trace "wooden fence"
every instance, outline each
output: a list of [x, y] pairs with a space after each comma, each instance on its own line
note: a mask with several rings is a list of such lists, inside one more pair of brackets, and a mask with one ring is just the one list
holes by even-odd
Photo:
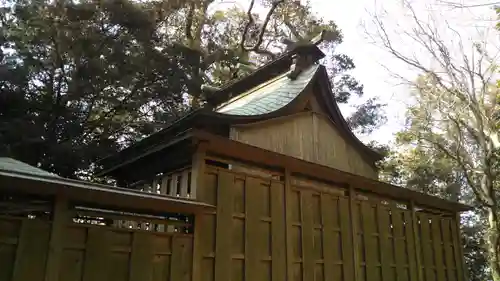
[[207, 203], [217, 205], [216, 211], [205, 213], [199, 226], [203, 231], [199, 241], [200, 248], [195, 257], [195, 263], [200, 263], [201, 281], [237, 281], [241, 280], [304, 281], [354, 281], [464, 281], [458, 228], [455, 214], [432, 210], [419, 209], [410, 202], [398, 202], [358, 192], [354, 189], [338, 187], [292, 176], [270, 173], [267, 177], [261, 172], [252, 174], [233, 165], [228, 168], [206, 167], [203, 190], [198, 190], [198, 198]]
[[[164, 281], [168, 280], [183, 281], [190, 281], [192, 269], [193, 235], [178, 232], [172, 233], [162, 231], [121, 228], [103, 225], [102, 220], [86, 217], [87, 221], [83, 222], [81, 218], [69, 221], [64, 225], [62, 250], [57, 279], [61, 281], [98, 281], [102, 280], [125, 281]], [[22, 216], [0, 216], [0, 281], [44, 281], [45, 273], [50, 245], [51, 219]], [[141, 220], [137, 225], [146, 220]], [[104, 213], [101, 217], [107, 217]]]

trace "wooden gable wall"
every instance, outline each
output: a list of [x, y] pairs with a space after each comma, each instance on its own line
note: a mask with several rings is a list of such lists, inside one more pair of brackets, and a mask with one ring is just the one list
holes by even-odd
[[376, 169], [362, 157], [360, 153], [347, 141], [343, 138], [335, 126], [327, 117], [320, 113], [313, 111], [306, 111], [297, 114], [252, 124], [235, 126], [231, 128], [231, 139], [279, 153], [291, 156], [311, 162], [327, 166], [358, 175], [374, 179], [379, 178]]

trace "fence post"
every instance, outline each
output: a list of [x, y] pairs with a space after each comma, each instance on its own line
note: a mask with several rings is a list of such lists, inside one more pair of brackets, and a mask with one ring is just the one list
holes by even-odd
[[69, 220], [69, 215], [68, 202], [67, 198], [63, 195], [59, 195], [55, 197], [54, 206], [52, 212], [52, 223], [47, 257], [46, 266], [45, 277], [44, 281], [58, 281], [59, 277], [60, 264], [63, 247], [64, 239], [64, 231], [67, 224]]

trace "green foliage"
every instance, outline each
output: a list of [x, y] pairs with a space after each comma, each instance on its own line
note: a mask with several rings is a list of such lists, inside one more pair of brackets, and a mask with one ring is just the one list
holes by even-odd
[[[119, 148], [120, 143], [151, 132], [153, 128], [148, 125], [151, 116], [168, 110], [169, 114], [182, 110], [183, 77], [180, 60], [139, 41], [131, 29], [112, 23], [114, 17], [107, 6], [103, 8], [85, 3], [60, 7], [41, 2], [19, 1], [3, 9], [0, 19], [2, 23], [1, 27], [2, 59], [0, 63], [3, 78], [0, 84], [0, 144], [0, 152], [67, 177], [74, 177], [78, 171]], [[179, 83], [169, 83], [173, 78]], [[157, 108], [150, 104], [161, 104]]]
[[[161, 128], [193, 107], [199, 107], [206, 98], [201, 90], [203, 84], [220, 85], [247, 74], [238, 64], [261, 65], [285, 51], [284, 39], [308, 40], [324, 29], [329, 29], [334, 36], [322, 46], [328, 55], [325, 61], [329, 66], [337, 101], [346, 104], [352, 94], [362, 95], [363, 87], [347, 73], [355, 64], [347, 56], [335, 53], [335, 47], [342, 42], [341, 32], [333, 22], [317, 18], [312, 12], [310, 5], [291, 3], [279, 5], [270, 16], [264, 33], [259, 34], [266, 20], [255, 15], [247, 34], [242, 34], [248, 21], [247, 11], [236, 8], [220, 10], [213, 0], [206, 0], [182, 3], [178, 1], [140, 1], [122, 0], [97, 2], [88, 0], [78, 1], [13, 0], [4, 4], [0, 12], [0, 125], [0, 155], [7, 155], [66, 177], [81, 177], [93, 162]], [[382, 105], [372, 100], [349, 119], [351, 126], [363, 132], [369, 132], [384, 120], [381, 116]], [[263, 36], [260, 44], [250, 51], [240, 47], [259, 44], [259, 36]]]
[[[417, 103], [407, 109], [407, 125], [404, 130], [398, 133], [396, 140], [397, 150], [391, 152], [381, 165], [382, 170], [381, 175], [382, 180], [408, 188], [454, 201], [462, 201], [477, 207], [475, 212], [462, 217], [462, 228], [465, 247], [464, 254], [471, 280], [488, 280], [491, 271], [488, 267], [487, 250], [491, 247], [487, 240], [492, 228], [485, 224], [488, 212], [494, 211], [498, 207], [486, 205], [496, 198], [496, 192], [490, 193], [486, 184], [490, 179], [494, 189], [498, 187], [498, 164], [498, 150], [494, 146], [496, 131], [490, 131], [496, 122], [491, 118], [499, 111], [495, 104], [496, 88], [487, 82], [481, 95], [469, 94], [457, 89], [444, 88], [431, 76], [420, 76], [415, 86], [414, 97]], [[474, 122], [479, 115], [483, 119]], [[476, 110], [484, 113], [475, 115]]]

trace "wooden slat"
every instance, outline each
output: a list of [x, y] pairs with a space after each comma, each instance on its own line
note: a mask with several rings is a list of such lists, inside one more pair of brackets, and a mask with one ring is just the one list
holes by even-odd
[[404, 220], [406, 224], [405, 230], [406, 242], [407, 251], [409, 266], [410, 281], [418, 281], [417, 266], [416, 260], [415, 241], [416, 238], [414, 236], [412, 216], [411, 212], [405, 210], [404, 215]]
[[62, 197], [57, 197], [53, 210], [53, 214], [52, 227], [50, 235], [49, 248], [47, 259], [45, 275], [45, 281], [59, 281], [59, 270], [63, 247], [64, 228], [69, 219], [68, 213], [68, 202], [66, 198]]
[[334, 241], [334, 218], [337, 214], [337, 210], [334, 209], [334, 205], [330, 204], [330, 195], [322, 194], [321, 197], [321, 205], [323, 233], [322, 238], [323, 236], [324, 274], [324, 280], [333, 280], [334, 276], [335, 276], [334, 267], [335, 258], [333, 252], [336, 247], [338, 247], [337, 242], [338, 241]]
[[314, 268], [315, 260], [314, 262], [313, 226], [313, 215], [312, 211], [313, 207], [311, 203], [312, 203], [311, 193], [306, 191], [301, 190], [300, 193], [301, 202], [301, 206], [302, 234], [302, 251], [303, 255], [302, 259], [303, 265], [303, 281], [314, 280]]
[[[147, 192], [155, 194], [157, 194], [157, 187], [159, 179], [155, 178], [152, 182], [147, 191]], [[156, 227], [156, 224], [152, 222], [147, 223], [149, 224], [144, 223], [143, 225], [143, 229], [146, 230], [154, 231]]]
[[193, 154], [191, 173], [191, 189], [190, 198], [194, 199], [199, 198], [205, 198], [202, 196], [200, 197], [199, 193], [203, 191], [202, 188], [205, 179], [206, 165], [205, 161], [206, 155], [206, 148], [204, 144], [199, 144], [197, 151]]
[[446, 281], [445, 277], [442, 249], [442, 243], [441, 239], [442, 235], [441, 232], [441, 227], [440, 218], [436, 216], [432, 218], [431, 230], [433, 239], [433, 244], [435, 260], [435, 264], [437, 276], [436, 280], [439, 281]]
[[466, 280], [465, 273], [465, 268], [463, 262], [464, 262], [462, 250], [462, 246], [460, 234], [459, 229], [459, 215], [457, 214], [455, 219], [451, 224], [451, 232], [454, 245], [455, 253], [455, 264], [457, 271], [457, 281], [464, 281]]
[[285, 224], [286, 230], [285, 234], [286, 246], [286, 265], [287, 267], [286, 280], [292, 280], [294, 271], [293, 262], [293, 251], [292, 230], [293, 232], [292, 225], [292, 212], [291, 205], [292, 187], [291, 183], [292, 179], [291, 175], [290, 170], [286, 169], [285, 172]]
[[441, 226], [442, 228], [443, 239], [444, 245], [444, 256], [445, 261], [446, 269], [447, 280], [451, 280], [454, 276], [453, 271], [455, 270], [454, 259], [453, 246], [449, 245], [453, 240], [450, 241], [449, 239], [451, 235], [450, 229], [451, 223], [450, 219], [444, 219]]
[[88, 236], [87, 240], [85, 257], [83, 277], [82, 281], [105, 281], [109, 280], [108, 273], [109, 264], [110, 258], [110, 249], [109, 232], [102, 228], [88, 228]]
[[[204, 231], [202, 227], [204, 223], [202, 220], [206, 219], [205, 215], [201, 214], [197, 214], [194, 219], [193, 249], [192, 277], [193, 281], [202, 281], [202, 262], [203, 258], [202, 247], [202, 236], [204, 235]], [[205, 178], [205, 155], [204, 146], [200, 144], [197, 149], [193, 156], [192, 160], [191, 177], [190, 198], [196, 199], [199, 192], [199, 187], [203, 186]]]
[[272, 250], [272, 274], [271, 281], [286, 281], [286, 242], [283, 238], [286, 230], [285, 220], [285, 216], [284, 195], [285, 197], [284, 184], [273, 182], [271, 185], [271, 211], [272, 221], [271, 226], [272, 236], [271, 240]]
[[392, 219], [394, 230], [394, 237], [395, 257], [397, 277], [397, 280], [407, 280], [407, 276], [404, 269], [405, 265], [404, 260], [405, 262], [405, 243], [404, 238], [402, 211], [393, 206], [392, 211]]
[[159, 179], [157, 178], [155, 178], [152, 182], [151, 188], [149, 190], [150, 193], [157, 194], [158, 192], [158, 187]]
[[395, 276], [392, 273], [392, 268], [390, 264], [389, 249], [390, 251], [388, 238], [389, 236], [389, 232], [390, 222], [389, 213], [380, 203], [377, 207], [377, 213], [379, 228], [379, 240], [380, 246], [381, 262], [382, 280], [387, 281], [395, 281], [393, 277]]
[[25, 219], [22, 223], [20, 234], [18, 242], [12, 277], [12, 281], [34, 281], [43, 280], [45, 274], [45, 268], [50, 232], [50, 224], [36, 219], [32, 220]]
[[421, 258], [422, 260], [421, 253], [421, 246], [419, 232], [420, 226], [419, 222], [419, 218], [417, 216], [415, 209], [415, 205], [413, 201], [411, 201], [410, 204], [411, 211], [412, 225], [414, 241], [415, 253], [415, 259], [417, 280], [422, 281], [423, 279], [422, 263]]
[[430, 230], [429, 221], [427, 216], [422, 214], [420, 215], [421, 233], [421, 246], [423, 249], [423, 255], [422, 259], [424, 268], [424, 272], [425, 280], [433, 280], [433, 262], [432, 264], [433, 259], [433, 255], [432, 248], [430, 243]]
[[185, 171], [182, 171], [182, 179], [181, 184], [180, 197], [185, 198], [189, 197], [188, 196], [188, 191], [189, 173], [191, 171], [187, 170], [183, 170]]
[[[356, 193], [353, 187], [351, 185], [349, 188], [349, 211], [351, 234], [352, 248], [353, 256], [352, 254], [353, 266], [353, 279], [349, 280], [359, 280], [359, 273], [360, 269], [358, 253], [359, 245], [357, 237], [358, 231], [357, 223], [355, 222], [360, 214], [356, 210]], [[348, 280], [350, 279], [346, 279], [346, 281]]]
[[340, 219], [341, 236], [342, 250], [342, 262], [344, 281], [358, 280], [354, 278], [354, 262], [356, 249], [353, 245], [351, 224], [352, 220], [350, 215], [349, 200], [341, 197], [339, 200], [339, 209], [337, 210], [341, 215], [336, 214]]
[[234, 181], [234, 175], [225, 171], [221, 171], [218, 176], [217, 197], [217, 207], [216, 230], [216, 246], [215, 253], [216, 257], [215, 262], [215, 280], [220, 281], [230, 281], [231, 275], [231, 271], [227, 268], [231, 261], [231, 232], [227, 230], [232, 224], [232, 193]]
[[164, 195], [168, 194], [168, 190], [169, 176], [164, 176], [161, 181], [160, 188], [160, 194]]
[[259, 212], [262, 208], [262, 199], [259, 195], [259, 185], [261, 184], [261, 180], [253, 177], [247, 177], [245, 183], [245, 259], [245, 276], [244, 280], [257, 280], [260, 273], [259, 269], [262, 248], [258, 246], [263, 245], [262, 240], [268, 237], [262, 237], [262, 232], [258, 230], [261, 226], [260, 214]]
[[[172, 239], [172, 251], [170, 273], [170, 281], [191, 281], [192, 251], [192, 238], [184, 236], [174, 236]], [[145, 278], [141, 280], [149, 280]]]
[[373, 235], [376, 231], [376, 222], [371, 219], [373, 210], [368, 202], [362, 202], [361, 207], [363, 226], [364, 250], [366, 259], [365, 262], [365, 266], [367, 281], [374, 280], [378, 280], [376, 264], [378, 263], [377, 260], [375, 247], [377, 246], [374, 239]]
[[178, 177], [176, 173], [169, 175], [170, 181], [170, 185], [169, 194], [167, 195], [174, 196], [174, 198], [177, 194], [177, 185]]
[[132, 249], [130, 267], [130, 281], [135, 281], [150, 280], [152, 276], [153, 246], [153, 234], [150, 234], [142, 232], [135, 232], [133, 235]]

